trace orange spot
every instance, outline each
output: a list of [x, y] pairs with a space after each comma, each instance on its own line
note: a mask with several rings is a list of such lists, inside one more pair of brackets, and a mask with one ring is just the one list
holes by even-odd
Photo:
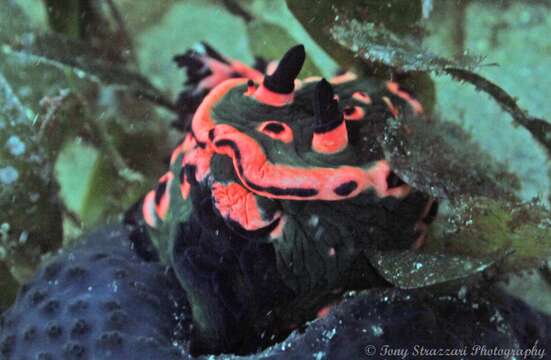
[[[263, 217], [262, 212], [256, 201], [256, 196], [245, 188], [236, 183], [232, 182], [227, 185], [220, 183], [213, 183], [211, 190], [215, 206], [223, 218], [228, 218], [240, 224], [245, 230], [252, 231], [260, 229], [269, 225], [274, 219], [266, 220]], [[275, 217], [279, 216], [278, 212]]]
[[394, 118], [398, 117], [399, 113], [398, 107], [397, 109], [392, 102], [387, 96], [383, 96], [382, 99], [385, 103], [386, 104], [388, 109], [391, 113]]
[[359, 91], [353, 93], [352, 98], [367, 105], [368, 105], [372, 104], [372, 100], [369, 95], [368, 96], [365, 92]]
[[357, 121], [362, 120], [365, 116], [365, 111], [362, 107], [358, 106], [353, 106], [355, 107], [351, 108], [350, 107], [351, 111], [347, 111], [347, 109], [344, 110], [343, 115], [345, 120], [352, 121]]
[[293, 92], [289, 94], [284, 94], [276, 93], [264, 87], [264, 85], [260, 85], [256, 90], [252, 97], [256, 99], [257, 101], [267, 105], [277, 107], [281, 107], [292, 103], [294, 98], [294, 94]]
[[[387, 162], [383, 160], [370, 163], [367, 168], [350, 166], [341, 166], [336, 168], [326, 167], [310, 167], [304, 168], [285, 165], [276, 165], [268, 160], [262, 147], [251, 137], [227, 124], [220, 124], [215, 127], [212, 142], [213, 149], [216, 153], [226, 155], [232, 158], [234, 169], [242, 184], [250, 191], [265, 197], [272, 198], [294, 200], [322, 200], [333, 201], [351, 198], [368, 189], [373, 189], [379, 197], [392, 196], [401, 198], [407, 195], [410, 190], [409, 186], [405, 185], [389, 189], [386, 180], [391, 170]], [[317, 193], [310, 196], [302, 196], [290, 194], [278, 194], [268, 190], [272, 188], [285, 189], [315, 189]], [[355, 189], [346, 195], [338, 195], [334, 190], [340, 186], [352, 182], [356, 183]], [[229, 145], [228, 141], [234, 144], [235, 148]]]
[[423, 113], [423, 107], [421, 103], [416, 99], [412, 97], [409, 93], [401, 89], [400, 88], [398, 83], [389, 80], [386, 84], [389, 91], [404, 100], [411, 106], [413, 110], [416, 115]]
[[269, 120], [262, 123], [257, 127], [257, 131], [258, 131], [273, 139], [281, 141], [285, 143], [289, 143], [293, 141], [293, 132], [291, 128], [285, 123], [273, 120]]
[[157, 227], [157, 218], [155, 214], [155, 204], [154, 200], [155, 196], [155, 191], [153, 190], [148, 193], [145, 197], [142, 207], [142, 214], [145, 221], [148, 225], [154, 228]]
[[330, 83], [334, 85], [336, 85], [356, 80], [358, 78], [356, 74], [352, 72], [348, 71], [347, 72], [341, 75], [336, 76], [330, 79]]
[[340, 125], [333, 129], [329, 131], [322, 133], [314, 133], [312, 141], [312, 149], [318, 153], [329, 154], [337, 153], [345, 149], [348, 143], [348, 134], [346, 124], [343, 120]]

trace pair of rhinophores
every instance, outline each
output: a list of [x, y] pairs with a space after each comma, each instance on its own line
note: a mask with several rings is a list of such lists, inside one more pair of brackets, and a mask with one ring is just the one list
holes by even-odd
[[297, 79], [305, 59], [304, 46], [290, 48], [280, 61], [261, 65], [259, 70], [225, 58], [205, 44], [201, 51], [191, 51], [175, 59], [187, 71], [189, 88], [181, 96], [180, 105], [193, 116], [183, 140], [172, 153], [168, 172], [161, 177], [155, 190], [148, 193], [143, 202], [142, 215], [148, 226], [151, 239], [163, 260], [172, 267], [191, 304], [194, 326], [192, 345], [196, 352], [247, 351], [282, 337], [311, 318], [323, 307], [335, 301], [347, 290], [386, 285], [368, 261], [370, 252], [420, 247], [425, 236], [427, 225], [435, 214], [436, 206], [430, 197], [411, 188], [393, 173], [378, 142], [389, 121], [399, 121], [399, 116], [419, 116], [423, 111], [421, 104], [395, 82], [359, 78], [348, 72], [330, 80], [309, 78], [301, 81]]

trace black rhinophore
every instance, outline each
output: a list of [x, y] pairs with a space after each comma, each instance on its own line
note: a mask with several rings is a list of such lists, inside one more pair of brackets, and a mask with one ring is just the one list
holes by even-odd
[[266, 76], [263, 82], [264, 87], [273, 92], [281, 94], [289, 94], [293, 92], [294, 88], [294, 82], [301, 70], [305, 60], [305, 51], [303, 45], [297, 45], [288, 50], [287, 52], [280, 61], [275, 71], [270, 75]]
[[334, 97], [334, 92], [330, 83], [323, 78], [316, 86], [313, 102], [313, 107], [315, 119], [315, 127], [314, 131], [317, 133], [322, 133], [330, 131], [340, 125], [343, 120], [343, 116], [339, 109], [338, 102]]

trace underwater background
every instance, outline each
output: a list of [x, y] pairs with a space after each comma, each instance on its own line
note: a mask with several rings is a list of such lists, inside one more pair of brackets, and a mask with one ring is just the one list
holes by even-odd
[[[344, 69], [386, 80], [395, 79], [413, 89], [433, 123], [414, 139], [389, 139], [385, 151], [395, 171], [411, 185], [442, 200], [441, 211], [429, 235], [426, 253], [419, 257], [391, 259], [381, 265], [387, 280], [399, 287], [418, 288], [484, 276], [542, 312], [551, 315], [551, 115], [549, 76], [551, 69], [551, 0], [512, 1], [456, 0], [451, 1], [363, 0], [328, 1], [312, 0], [101, 0], [3, 0], [0, 4], [0, 313], [12, 304], [21, 285], [31, 279], [38, 265], [98, 226], [120, 222], [125, 212], [151, 189], [163, 173], [172, 148], [179, 142], [183, 132], [173, 126], [177, 110], [175, 101], [187, 78], [172, 59], [203, 40], [228, 57], [253, 65], [256, 56], [277, 60], [291, 45], [304, 44], [308, 58], [299, 77], [318, 76], [330, 77]], [[409, 276], [402, 271], [413, 264], [423, 270]], [[459, 259], [458, 266], [450, 266], [450, 258]], [[473, 260], [475, 270], [464, 265]]]

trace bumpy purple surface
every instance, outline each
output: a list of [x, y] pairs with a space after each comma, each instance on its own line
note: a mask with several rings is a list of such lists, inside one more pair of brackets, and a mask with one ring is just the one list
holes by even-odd
[[179, 350], [172, 342], [187, 337], [189, 323], [187, 317], [187, 304], [179, 287], [169, 271], [158, 263], [146, 262], [135, 253], [124, 226], [106, 228], [89, 235], [82, 244], [57, 256], [40, 269], [33, 280], [22, 288], [15, 303], [3, 316], [0, 326], [0, 359], [161, 359], [182, 358]]
[[[0, 359], [189, 359], [190, 311], [181, 289], [169, 270], [153, 261], [143, 261], [152, 256], [134, 242], [141, 240], [120, 226], [107, 228], [93, 233], [80, 245], [58, 255], [41, 268], [34, 279], [23, 287], [14, 305], [4, 314], [0, 323]], [[376, 359], [401, 358], [384, 353], [384, 349], [407, 349], [412, 359], [415, 349], [465, 349], [470, 353], [474, 346], [484, 346], [488, 349], [528, 349], [534, 347], [541, 352], [530, 358], [538, 358], [545, 351], [544, 356], [551, 354], [551, 318], [535, 311], [521, 301], [493, 289], [485, 289], [479, 294], [455, 290], [437, 294], [421, 290], [403, 290], [389, 288], [369, 290], [345, 300], [334, 308], [325, 318], [314, 321], [301, 332], [295, 331], [284, 341], [255, 355], [240, 357], [222, 355], [200, 358], [213, 360], [226, 359]], [[466, 358], [503, 358], [486, 354]], [[423, 357], [423, 359], [440, 359], [441, 355]], [[460, 356], [445, 356], [454, 359]], [[365, 354], [374, 351], [370, 357]]]

